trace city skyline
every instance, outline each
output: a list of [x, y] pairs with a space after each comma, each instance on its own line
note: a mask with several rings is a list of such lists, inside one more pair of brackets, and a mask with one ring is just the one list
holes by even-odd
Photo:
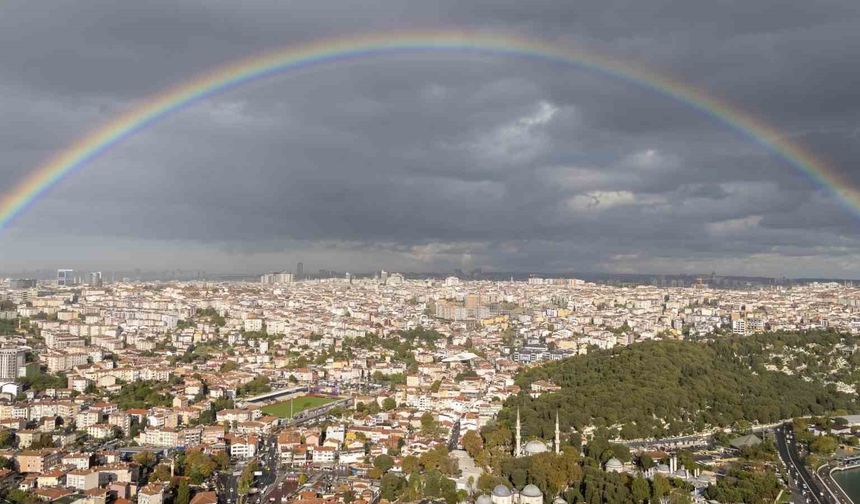
[[267, 0], [29, 1], [0, 1], [0, 374], [0, 504], [704, 504], [723, 503], [860, 504], [860, 66], [860, 3], [856, 0], [577, 0]]

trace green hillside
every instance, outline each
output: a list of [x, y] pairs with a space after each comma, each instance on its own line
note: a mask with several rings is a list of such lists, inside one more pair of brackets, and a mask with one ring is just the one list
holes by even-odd
[[[786, 367], [786, 355], [832, 355], [837, 350], [850, 363], [858, 357], [856, 338], [829, 333], [800, 335], [766, 334], [743, 338], [727, 337], [714, 342], [659, 341], [640, 343], [607, 351], [597, 351], [531, 369], [517, 376], [524, 393], [508, 399], [500, 415], [500, 421], [513, 426], [517, 407], [521, 409], [524, 437], [535, 436], [551, 439], [554, 427], [555, 411], [559, 411], [563, 430], [580, 430], [585, 426], [619, 427], [621, 436], [627, 439], [670, 436], [702, 430], [710, 426], [730, 426], [743, 421], [766, 423], [802, 415], [820, 415], [839, 410], [860, 411], [856, 395], [838, 392], [834, 384], [827, 384], [819, 366], [809, 366], [809, 381], [803, 379], [806, 369]], [[529, 385], [536, 380], [548, 380], [562, 387], [561, 391], [534, 399], [528, 396]], [[775, 366], [782, 371], [767, 370], [765, 365]]]

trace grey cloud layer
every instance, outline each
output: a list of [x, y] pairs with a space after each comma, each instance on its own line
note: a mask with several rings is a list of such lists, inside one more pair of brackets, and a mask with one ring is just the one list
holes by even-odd
[[[537, 62], [470, 55], [434, 54], [373, 59], [277, 77], [207, 100], [140, 133], [65, 181], [0, 236], [0, 266], [53, 266], [56, 261], [174, 267], [207, 264], [209, 269], [248, 271], [272, 268], [306, 254], [337, 268], [393, 267], [424, 270], [462, 266], [540, 271], [598, 270], [647, 271], [730, 269], [741, 273], [856, 276], [858, 218], [786, 162], [711, 118], [641, 87], [578, 69]], [[855, 2], [576, 2], [369, 2], [357, 10], [345, 2], [152, 2], [124, 5], [111, 2], [12, 2], [0, 8], [0, 113], [0, 185], [7, 186], [64, 145], [149, 94], [228, 60], [322, 37], [379, 30], [458, 26], [518, 33], [591, 48], [666, 70], [756, 113], [834, 163], [847, 178], [860, 180], [855, 161], [860, 153], [860, 72], [852, 60], [860, 51], [860, 15]], [[149, 251], [162, 249], [175, 265]]]

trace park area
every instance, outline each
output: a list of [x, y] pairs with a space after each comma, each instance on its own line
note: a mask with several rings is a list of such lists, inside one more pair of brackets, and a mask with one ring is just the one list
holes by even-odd
[[308, 395], [268, 405], [262, 407], [263, 414], [269, 415], [281, 418], [291, 418], [303, 411], [321, 406], [338, 400], [341, 398], [322, 396]]

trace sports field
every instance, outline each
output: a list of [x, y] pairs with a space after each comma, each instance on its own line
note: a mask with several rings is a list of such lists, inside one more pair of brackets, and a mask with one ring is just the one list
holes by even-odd
[[281, 418], [291, 418], [290, 414], [292, 401], [292, 413], [295, 415], [302, 411], [324, 405], [340, 399], [335, 397], [307, 396], [302, 396], [296, 398], [268, 405], [262, 407], [263, 414], [274, 416]]

